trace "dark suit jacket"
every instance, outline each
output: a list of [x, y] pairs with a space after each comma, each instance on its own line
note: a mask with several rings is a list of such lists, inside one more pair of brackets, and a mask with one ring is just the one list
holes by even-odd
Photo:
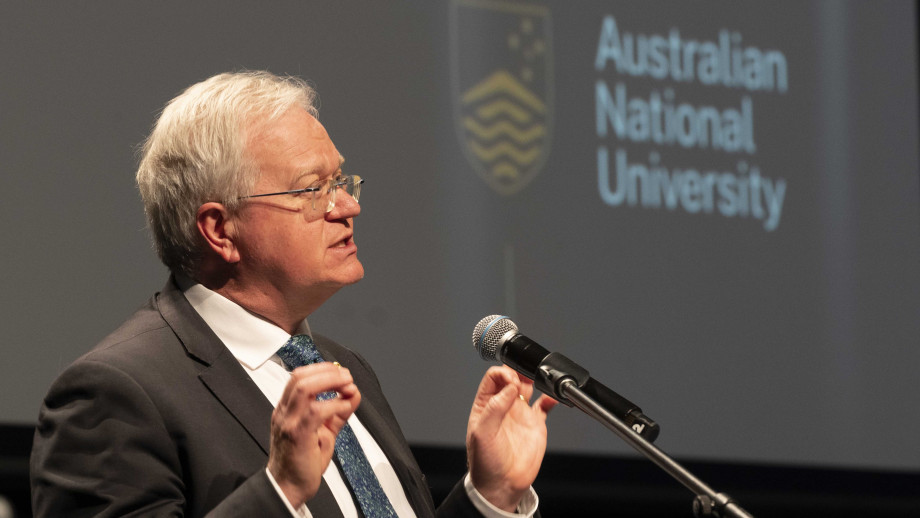
[[[50, 388], [40, 413], [31, 459], [32, 498], [34, 516], [291, 516], [265, 474], [269, 448], [271, 404], [226, 347], [197, 314], [171, 279], [167, 286], [111, 335], [65, 370]], [[356, 414], [388, 456], [418, 517], [436, 515], [428, 486], [369, 365], [357, 354], [321, 336], [314, 337], [323, 356], [349, 368], [363, 397]], [[479, 516], [459, 484], [438, 511], [438, 516]], [[325, 482], [308, 506], [315, 517], [342, 516], [340, 511]]]

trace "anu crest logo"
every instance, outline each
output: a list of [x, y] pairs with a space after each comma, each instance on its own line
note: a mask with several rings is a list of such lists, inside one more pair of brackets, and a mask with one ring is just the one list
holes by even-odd
[[549, 8], [528, 2], [508, 0], [451, 0], [451, 53], [454, 117], [461, 146], [469, 162], [488, 185], [503, 195], [511, 195], [521, 190], [539, 173], [549, 153], [552, 127], [552, 62]]

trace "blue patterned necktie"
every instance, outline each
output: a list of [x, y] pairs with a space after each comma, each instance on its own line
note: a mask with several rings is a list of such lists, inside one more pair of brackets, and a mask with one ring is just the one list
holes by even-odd
[[[396, 518], [397, 514], [383, 490], [351, 427], [346, 422], [336, 438], [334, 451], [347, 481], [364, 515], [368, 518]], [[288, 369], [292, 370], [297, 367], [325, 361], [317, 350], [312, 338], [307, 335], [295, 335], [278, 351], [278, 355]], [[336, 397], [335, 392], [326, 392], [319, 395], [318, 399], [324, 400]]]

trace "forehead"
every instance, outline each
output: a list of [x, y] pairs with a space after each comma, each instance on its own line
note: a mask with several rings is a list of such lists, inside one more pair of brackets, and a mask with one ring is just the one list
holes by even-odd
[[291, 109], [279, 118], [269, 121], [258, 121], [250, 126], [250, 136], [247, 143], [247, 152], [260, 171], [260, 183], [264, 180], [284, 183], [305, 175], [319, 178], [332, 175], [338, 171], [343, 160], [321, 123], [304, 109], [297, 107]]

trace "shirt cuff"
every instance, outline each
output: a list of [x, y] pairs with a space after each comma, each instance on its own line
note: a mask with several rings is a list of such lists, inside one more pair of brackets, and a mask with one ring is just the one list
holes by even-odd
[[291, 514], [293, 518], [312, 518], [312, 515], [307, 508], [305, 504], [301, 505], [299, 510], [295, 510], [291, 503], [289, 501], [272, 475], [266, 466], [265, 472], [270, 482], [285, 505]]
[[537, 510], [539, 502], [538, 496], [532, 486], [523, 497], [516, 508], [516, 513], [510, 513], [496, 507], [486, 500], [472, 484], [470, 473], [467, 473], [464, 479], [464, 487], [469, 498], [476, 509], [486, 518], [517, 518], [524, 517], [529, 518], [533, 517]]

